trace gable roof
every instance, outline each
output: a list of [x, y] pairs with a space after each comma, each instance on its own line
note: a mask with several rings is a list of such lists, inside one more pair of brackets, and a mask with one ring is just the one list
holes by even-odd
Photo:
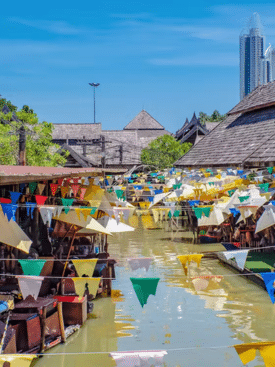
[[204, 167], [215, 166], [219, 167], [233, 165], [248, 165], [255, 164], [259, 165], [273, 158], [275, 162], [275, 106], [260, 110], [253, 111], [242, 114], [232, 114], [227, 117], [226, 120], [218, 124], [209, 134], [205, 136], [186, 154], [175, 163], [175, 166], [182, 167], [191, 166]]
[[72, 139], [83, 139], [83, 135], [84, 136], [91, 138], [97, 138], [101, 132], [101, 123], [57, 123], [52, 125], [54, 126], [52, 137], [53, 140], [66, 140], [67, 138]]
[[203, 134], [204, 135], [208, 134], [208, 129], [200, 123], [200, 120], [196, 118], [195, 111], [192, 118], [189, 123], [188, 119], [187, 118], [184, 124], [181, 129], [179, 129], [176, 133], [176, 138], [182, 142], [184, 142], [189, 138], [195, 133], [199, 132]]
[[124, 127], [124, 130], [152, 130], [150, 129], [164, 130], [164, 127], [152, 117], [149, 113], [144, 110], [142, 110], [137, 116]]
[[232, 109], [228, 113], [228, 115], [247, 112], [264, 108], [269, 107], [275, 105], [275, 80], [264, 85], [259, 86], [252, 91], [251, 93], [246, 96]]

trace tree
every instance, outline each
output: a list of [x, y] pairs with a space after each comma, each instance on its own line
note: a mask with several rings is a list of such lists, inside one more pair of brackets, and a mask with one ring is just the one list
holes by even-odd
[[[64, 165], [66, 161], [66, 154], [63, 156], [56, 152], [59, 147], [58, 145], [52, 143], [53, 124], [44, 121], [40, 124], [38, 117], [26, 104], [20, 111], [11, 112], [7, 114], [0, 112], [0, 119], [3, 123], [0, 123], [0, 164], [5, 164], [14, 165], [18, 164], [18, 155], [19, 151], [18, 134], [20, 127], [24, 126], [26, 134], [26, 165], [49, 166], [53, 166]], [[17, 120], [15, 122], [14, 114]]]
[[153, 165], [157, 167], [158, 169], [162, 169], [172, 167], [175, 161], [188, 152], [192, 145], [191, 143], [184, 143], [182, 144], [175, 139], [175, 138], [170, 135], [163, 135], [154, 140], [149, 143], [148, 147], [142, 150], [141, 155], [141, 160], [144, 164]]
[[7, 106], [12, 112], [17, 111], [18, 107], [17, 109], [17, 106], [14, 105], [10, 102], [12, 101], [8, 101], [4, 98], [1, 98], [0, 101], [0, 110], [1, 112], [3, 108], [6, 104]]
[[199, 115], [200, 121], [202, 125], [205, 125], [206, 122], [219, 122], [223, 121], [226, 117], [226, 114], [222, 115], [223, 114], [220, 114], [218, 110], [214, 110], [211, 116], [210, 116], [203, 112], [200, 112]]

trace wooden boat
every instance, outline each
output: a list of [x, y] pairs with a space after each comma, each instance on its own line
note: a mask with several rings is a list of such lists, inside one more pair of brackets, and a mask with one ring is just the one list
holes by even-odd
[[200, 243], [216, 243], [220, 242], [221, 238], [221, 236], [217, 236], [205, 234], [201, 235], [199, 235], [199, 239]]

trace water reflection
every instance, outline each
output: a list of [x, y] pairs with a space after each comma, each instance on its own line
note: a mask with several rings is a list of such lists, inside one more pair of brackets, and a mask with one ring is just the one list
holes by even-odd
[[[78, 333], [70, 338], [65, 345], [61, 345], [53, 349], [54, 353], [95, 351], [102, 352], [151, 349], [167, 349], [169, 354], [165, 358], [166, 366], [243, 366], [238, 356], [233, 348], [203, 349], [199, 347], [228, 346], [244, 342], [275, 340], [274, 334], [275, 310], [266, 291], [241, 276], [233, 277], [234, 271], [221, 264], [217, 260], [203, 258], [200, 267], [192, 263], [186, 277], [176, 255], [225, 249], [222, 245], [213, 245], [209, 246], [185, 244], [181, 241], [183, 233], [172, 234], [163, 230], [151, 231], [138, 230], [130, 233], [117, 235], [109, 239], [111, 255], [119, 261], [116, 268], [117, 278], [113, 285], [118, 291], [113, 298], [103, 298], [95, 301], [94, 312], [98, 318], [89, 320]], [[36, 364], [44, 367], [60, 366], [100, 366], [107, 367], [116, 365], [107, 354], [92, 355], [45, 357]], [[130, 281], [130, 276], [161, 277], [155, 296], [149, 296], [147, 306], [141, 307]], [[153, 261], [148, 272], [143, 270], [131, 271], [126, 259], [135, 256], [153, 257]], [[196, 291], [191, 278], [200, 275], [223, 275], [224, 277], [219, 283], [210, 280], [207, 289]], [[262, 358], [258, 357], [250, 366], [263, 366]], [[170, 351], [169, 349], [178, 349], [198, 346], [198, 349]]]

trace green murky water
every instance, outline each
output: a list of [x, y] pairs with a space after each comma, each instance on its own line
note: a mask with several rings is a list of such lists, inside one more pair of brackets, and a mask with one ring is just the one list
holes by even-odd
[[[131, 233], [116, 235], [109, 239], [109, 252], [118, 262], [116, 269], [117, 280], [113, 282], [113, 288], [121, 291], [124, 296], [116, 298], [104, 298], [96, 300], [94, 310], [98, 318], [88, 320], [82, 328], [67, 340], [66, 344], [51, 349], [48, 353], [65, 353], [59, 356], [45, 356], [37, 362], [36, 366], [50, 367], [57, 366], [61, 367], [116, 366], [107, 353], [93, 354], [65, 355], [74, 352], [78, 353], [138, 350], [154, 350], [164, 349], [169, 352], [165, 357], [166, 366], [202, 367], [243, 366], [234, 348], [229, 348], [229, 346], [246, 342], [275, 341], [275, 307], [271, 302], [266, 291], [243, 277], [237, 276], [225, 277], [237, 273], [227, 268], [216, 260], [203, 258], [199, 269], [195, 263], [191, 263], [189, 274], [185, 276], [181, 265], [176, 258], [176, 255], [211, 250], [223, 250], [222, 245], [194, 245], [183, 243], [181, 237], [187, 234], [182, 232], [175, 234], [161, 230], [150, 231], [137, 230]], [[149, 296], [147, 304], [142, 308], [139, 303], [130, 280], [131, 276], [160, 277], [156, 296]], [[208, 275], [225, 275], [220, 283], [210, 282], [207, 290], [196, 292], [189, 276]], [[127, 262], [127, 258], [136, 256], [151, 256], [154, 260], [147, 274], [143, 268], [132, 272]], [[259, 355], [249, 366], [265, 366]]]

